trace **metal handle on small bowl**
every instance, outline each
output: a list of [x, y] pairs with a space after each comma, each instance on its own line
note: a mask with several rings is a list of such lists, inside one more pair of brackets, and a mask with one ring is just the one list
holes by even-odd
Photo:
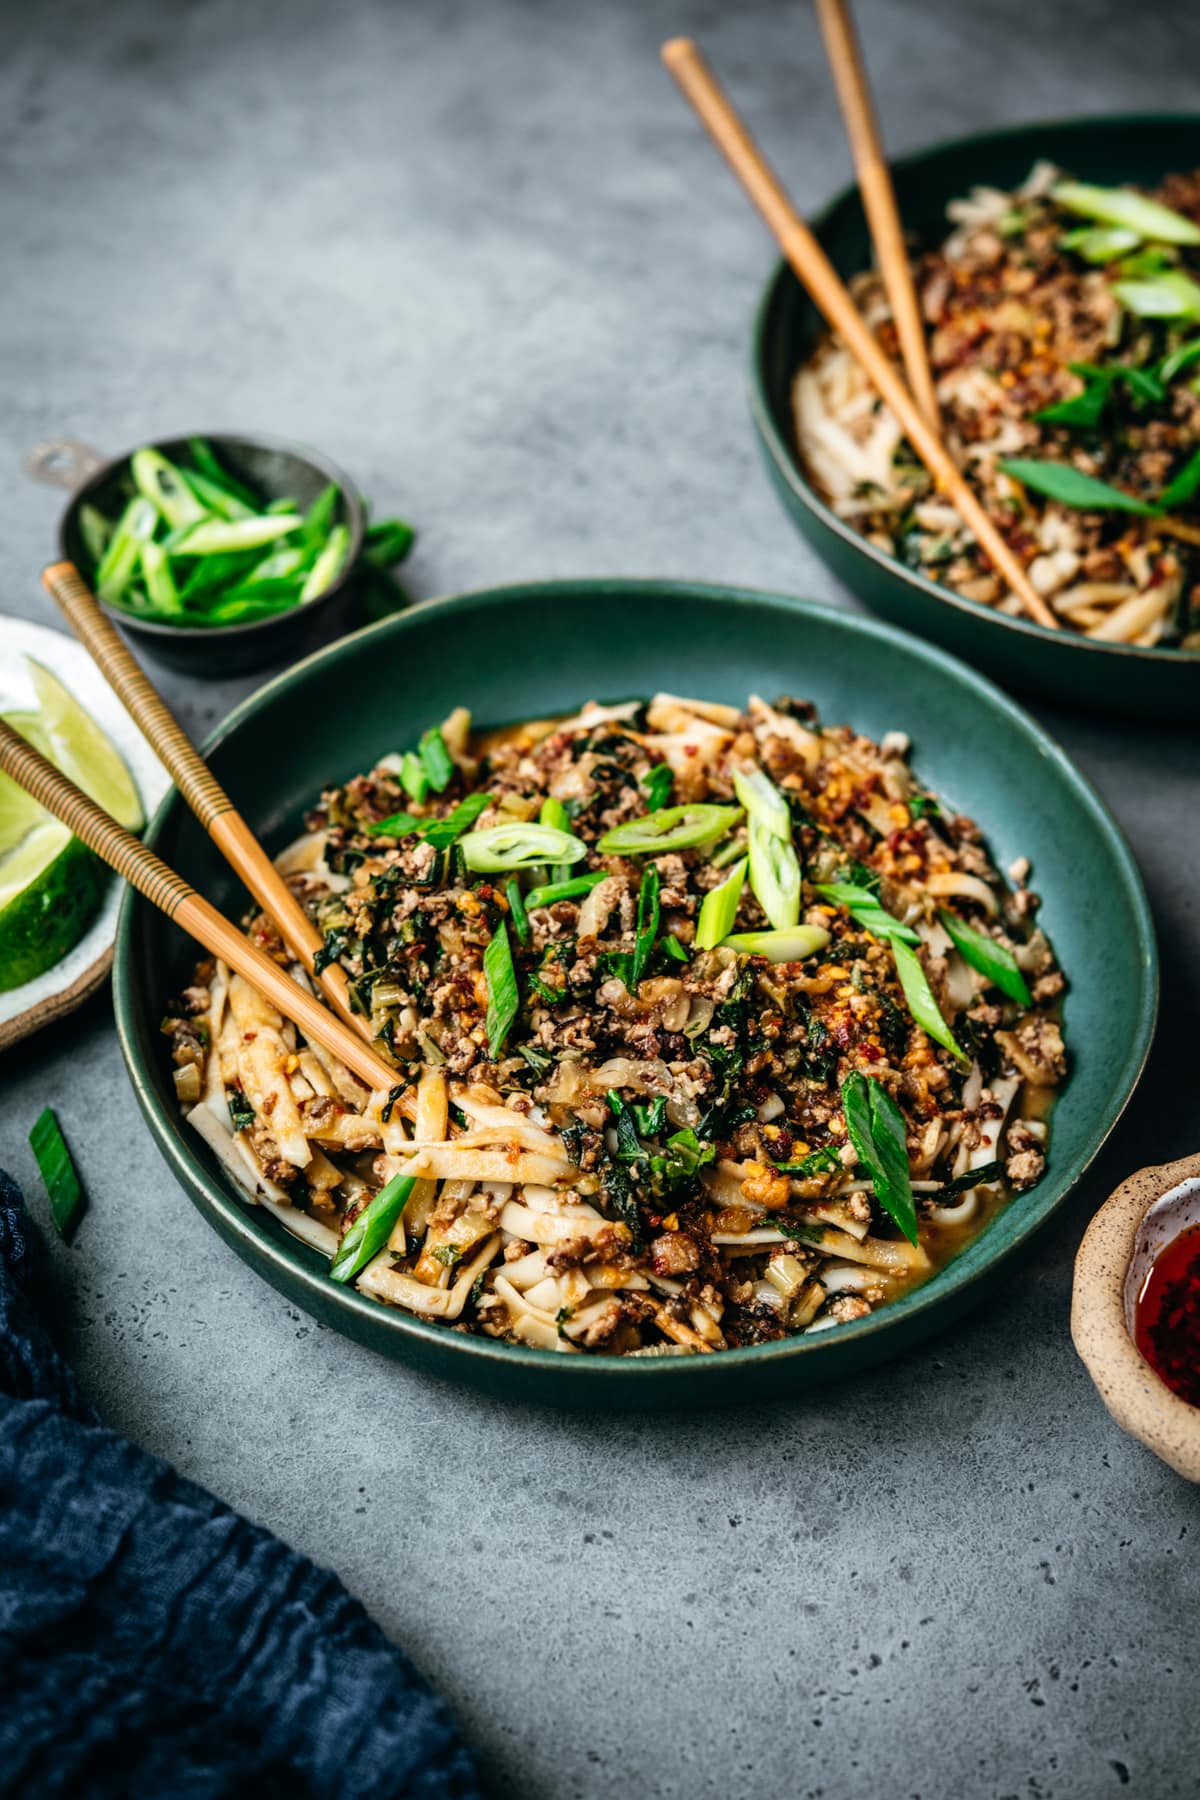
[[44, 440], [33, 447], [23, 458], [25, 472], [36, 480], [75, 491], [108, 461], [97, 449], [71, 436]]

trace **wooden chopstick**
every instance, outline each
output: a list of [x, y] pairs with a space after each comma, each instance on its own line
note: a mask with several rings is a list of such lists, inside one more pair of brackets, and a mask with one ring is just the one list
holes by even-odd
[[359, 1035], [303, 988], [136, 837], [123, 828], [11, 728], [0, 719], [0, 768], [65, 825], [104, 861], [206, 949], [241, 974], [306, 1034], [339, 1058], [373, 1090], [391, 1091], [401, 1078]]
[[[76, 634], [164, 764], [179, 791], [203, 827], [259, 904], [276, 922], [286, 942], [311, 975], [323, 938], [284, 879], [277, 871], [245, 821], [98, 604], [76, 567], [66, 560], [46, 567], [41, 578]], [[351, 1010], [346, 972], [336, 961], [315, 977], [341, 1017], [370, 1042], [368, 1021]]]
[[1054, 631], [1061, 624], [1032, 585], [1026, 573], [919, 408], [903, 378], [882, 349], [827, 256], [798, 213], [693, 41], [679, 37], [663, 45], [663, 60], [777, 240], [790, 265], [833, 330], [837, 332], [899, 422], [940, 490], [948, 496], [994, 566], [1033, 619]]
[[873, 102], [857, 36], [847, 0], [816, 0], [816, 9], [854, 161], [860, 191], [880, 271], [892, 311], [909, 386], [930, 427], [938, 430], [938, 408], [923, 324], [891, 176], [883, 149]]

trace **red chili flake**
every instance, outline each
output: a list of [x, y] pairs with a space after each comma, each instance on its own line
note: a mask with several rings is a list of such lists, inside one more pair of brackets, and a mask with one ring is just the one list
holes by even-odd
[[1138, 1299], [1135, 1314], [1135, 1343], [1165, 1385], [1190, 1405], [1200, 1406], [1200, 1224], [1180, 1232], [1156, 1257]]

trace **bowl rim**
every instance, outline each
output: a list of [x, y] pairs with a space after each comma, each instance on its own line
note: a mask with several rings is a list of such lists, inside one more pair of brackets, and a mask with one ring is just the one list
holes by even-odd
[[339, 487], [349, 530], [347, 556], [339, 579], [312, 601], [296, 605], [265, 619], [212, 627], [195, 624], [172, 624], [144, 618], [99, 599], [101, 608], [112, 622], [146, 637], [183, 644], [242, 644], [267, 635], [276, 627], [312, 617], [344, 591], [361, 556], [367, 519], [359, 493], [347, 474], [324, 453], [272, 434], [237, 431], [193, 431], [164, 434], [135, 445], [129, 450], [107, 458], [72, 491], [58, 519], [57, 534], [61, 558], [72, 561], [67, 538], [68, 526], [99, 486], [143, 447], [161, 451], [197, 436], [213, 443], [241, 445], [293, 457]]
[[[974, 619], [983, 620], [1033, 640], [1105, 658], [1175, 666], [1200, 664], [1200, 651], [1111, 643], [1064, 630], [1056, 631], [1020, 616], [1001, 613], [982, 602], [970, 600], [904, 565], [896, 556], [874, 545], [834, 512], [806, 479], [784, 433], [777, 427], [767, 395], [766, 356], [770, 318], [781, 290], [788, 280], [798, 281], [786, 259], [780, 257], [770, 273], [756, 303], [752, 320], [749, 359], [749, 403], [754, 426], [777, 474], [797, 500], [851, 551], [873, 563], [881, 572], [899, 577], [911, 588]], [[1200, 112], [1091, 114], [1065, 119], [1050, 119], [956, 135], [891, 158], [893, 173], [908, 172], [938, 158], [972, 147], [1008, 144], [1027, 136], [1034, 139], [1048, 131], [1094, 131], [1102, 127], [1200, 127]], [[819, 239], [839, 209], [854, 202], [859, 184], [851, 181], [832, 195], [810, 218], [810, 228]]]
[[[237, 1240], [248, 1262], [272, 1265], [294, 1295], [298, 1289], [365, 1322], [368, 1332], [392, 1333], [396, 1340], [455, 1350], [479, 1366], [541, 1373], [568, 1368], [575, 1387], [591, 1382], [599, 1389], [617, 1372], [651, 1385], [688, 1384], [698, 1365], [738, 1358], [751, 1372], [784, 1357], [820, 1357], [836, 1340], [838, 1347], [901, 1327], [928, 1307], [961, 1295], [1010, 1259], [1063, 1206], [1117, 1125], [1146, 1066], [1157, 1018], [1159, 983], [1158, 945], [1142, 877], [1123, 830], [1097, 791], [1048, 732], [995, 684], [949, 653], [905, 631], [827, 601], [799, 599], [775, 592], [684, 580], [614, 576], [530, 581], [428, 598], [401, 613], [361, 628], [305, 656], [242, 700], [203, 742], [205, 754], [222, 744], [249, 718], [319, 664], [325, 671], [372, 639], [402, 635], [432, 612], [506, 606], [517, 600], [565, 601], [637, 593], [703, 606], [753, 605], [789, 616], [814, 616], [850, 634], [895, 644], [927, 662], [1001, 711], [1007, 723], [1036, 745], [1104, 835], [1138, 922], [1140, 1004], [1129, 1033], [1115, 1104], [1095, 1139], [1064, 1168], [1001, 1250], [964, 1275], [961, 1258], [946, 1265], [934, 1278], [877, 1313], [808, 1339], [802, 1336], [721, 1352], [718, 1358], [668, 1357], [642, 1359], [599, 1354], [574, 1357], [449, 1330], [330, 1283], [306, 1247], [275, 1226], [263, 1230], [261, 1209], [250, 1208], [203, 1165], [200, 1143], [189, 1146], [176, 1118], [160, 1105], [139, 1059], [133, 982], [135, 925], [141, 898], [129, 887], [123, 896], [116, 937], [113, 978], [114, 1014], [122, 1055], [142, 1113], [172, 1173], [204, 1214], [217, 1214], [226, 1237]], [[172, 790], [156, 811], [143, 837], [152, 847], [183, 800]]]

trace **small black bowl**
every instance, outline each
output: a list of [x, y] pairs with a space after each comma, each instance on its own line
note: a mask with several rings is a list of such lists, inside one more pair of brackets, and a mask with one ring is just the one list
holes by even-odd
[[[216, 676], [234, 675], [285, 660], [314, 646], [317, 622], [327, 628], [352, 584], [362, 548], [366, 517], [356, 491], [343, 471], [319, 453], [282, 440], [222, 433], [194, 433], [205, 438], [229, 473], [270, 499], [289, 496], [306, 508], [328, 484], [336, 484], [341, 494], [337, 519], [348, 528], [349, 539], [343, 574], [320, 597], [266, 619], [224, 626], [174, 625], [146, 619], [101, 602], [108, 616], [165, 666], [187, 673]], [[31, 474], [75, 489], [59, 524], [60, 554], [89, 575], [91, 567], [78, 520], [82, 505], [91, 504], [107, 517], [116, 517], [125, 502], [121, 487], [127, 475], [133, 450], [108, 461], [69, 439], [39, 447], [26, 462]], [[150, 445], [170, 460], [187, 460], [189, 438], [179, 435]]]

